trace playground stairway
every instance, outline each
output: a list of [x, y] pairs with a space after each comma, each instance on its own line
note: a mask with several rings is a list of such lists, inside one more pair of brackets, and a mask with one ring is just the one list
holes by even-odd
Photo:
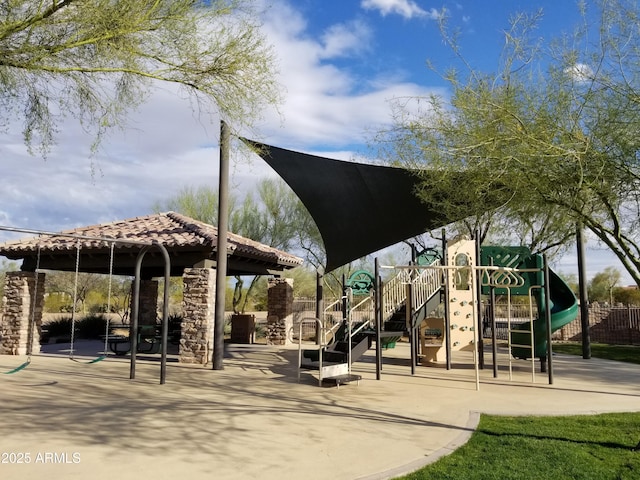
[[[437, 310], [441, 302], [441, 289], [442, 283], [440, 270], [435, 269], [424, 269], [411, 272], [401, 271], [394, 277], [383, 285], [382, 291], [383, 319], [383, 329], [386, 334], [381, 340], [381, 347], [391, 349], [409, 328], [413, 329], [422, 323], [423, 319]], [[351, 331], [356, 333], [351, 335], [350, 343], [347, 321], [343, 321], [333, 337], [332, 342], [319, 348], [302, 350], [299, 369], [321, 370], [320, 379], [334, 382], [338, 385], [344, 382], [359, 380], [359, 376], [350, 374], [350, 365], [361, 358], [371, 347], [375, 333], [370, 327], [369, 322], [355, 322], [351, 324]], [[410, 281], [412, 285], [412, 318], [408, 329], [406, 320], [407, 296], [407, 285]]]
[[[382, 294], [383, 300], [383, 330], [387, 332], [398, 332], [398, 336], [391, 336], [383, 339], [383, 348], [393, 348], [396, 342], [411, 329], [416, 328], [428, 316], [432, 315], [438, 308], [441, 303], [441, 290], [442, 284], [441, 273], [437, 270], [426, 270], [420, 270], [418, 275], [409, 280], [406, 272], [401, 272], [390, 280], [384, 285]], [[407, 281], [412, 281], [413, 289], [412, 308], [413, 312], [409, 327], [407, 325]]]
[[[441, 302], [439, 291], [437, 291], [424, 303], [415, 310], [412, 316], [411, 323], [411, 327], [414, 328], [421, 324], [423, 320], [429, 316], [433, 312], [437, 310]], [[384, 322], [384, 331], [399, 331], [407, 334], [406, 309], [406, 301], [394, 312], [392, 314], [390, 318]]]
[[[321, 349], [307, 350], [303, 350], [303, 357], [306, 361], [302, 363], [302, 367], [310, 369], [317, 369], [319, 360], [320, 352], [323, 356], [323, 364], [330, 363], [347, 363], [349, 356], [349, 344], [347, 328], [344, 322], [337, 332], [332, 343]], [[372, 342], [371, 332], [367, 331], [361, 331], [351, 337], [351, 363], [357, 361], [365, 352], [371, 348]], [[354, 324], [354, 330], [357, 330], [362, 324]]]
[[351, 343], [349, 339], [349, 333], [346, 327], [346, 322], [343, 322], [335, 337], [334, 342], [320, 349], [310, 350], [303, 350], [300, 369], [319, 370], [322, 383], [332, 383], [339, 387], [343, 383], [361, 380], [361, 376], [351, 373], [350, 368], [351, 364], [360, 359], [365, 352], [371, 348], [372, 342], [371, 331], [360, 331], [351, 337]]

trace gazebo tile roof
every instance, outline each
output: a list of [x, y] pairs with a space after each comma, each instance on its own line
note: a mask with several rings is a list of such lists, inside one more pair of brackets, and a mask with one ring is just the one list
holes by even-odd
[[[154, 240], [160, 243], [167, 249], [178, 248], [184, 249], [210, 247], [214, 252], [217, 246], [217, 228], [213, 226], [174, 212], [165, 212], [102, 224], [77, 228], [60, 232], [61, 235], [44, 235], [0, 244], [0, 255], [14, 257], [35, 252], [39, 249], [50, 252], [75, 250], [78, 246], [82, 249], [94, 249], [107, 248], [107, 242], [98, 239], [112, 240], [117, 239], [146, 244]], [[289, 266], [301, 265], [303, 261], [299, 257], [233, 233], [228, 233], [228, 254], [254, 258]], [[129, 248], [136, 248], [135, 243], [118, 243], [118, 249]]]

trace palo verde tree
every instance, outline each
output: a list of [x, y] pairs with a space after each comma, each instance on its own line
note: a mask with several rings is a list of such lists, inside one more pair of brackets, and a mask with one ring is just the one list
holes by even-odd
[[[212, 188], [204, 185], [199, 187], [189, 186], [183, 187], [175, 196], [163, 201], [158, 201], [152, 206], [152, 210], [157, 213], [164, 211], [174, 211], [211, 225], [216, 225], [218, 221], [218, 192]], [[236, 199], [233, 195], [229, 195], [229, 209], [232, 213], [235, 209]]]
[[0, 3], [0, 128], [14, 118], [22, 120], [25, 143], [32, 152], [36, 150], [45, 155], [55, 140], [57, 126], [65, 116], [75, 117], [95, 138], [94, 147], [110, 127], [121, 125], [128, 111], [143, 102], [157, 81], [175, 84], [191, 97], [192, 104], [202, 113], [219, 113], [232, 124], [248, 124], [265, 104], [278, 104], [280, 93], [275, 77], [275, 55], [261, 33], [252, 0], [7, 0]]
[[[258, 201], [251, 192], [246, 195], [242, 204], [230, 214], [229, 224], [232, 231], [246, 237], [285, 251], [290, 249], [296, 238], [296, 204], [300, 201], [287, 185], [281, 179], [263, 179], [257, 184]], [[252, 276], [248, 288], [244, 290], [244, 277], [237, 275], [232, 302], [234, 313], [242, 313], [246, 310], [247, 304], [258, 282], [259, 276]]]
[[[426, 176], [421, 194], [426, 201], [438, 205], [453, 218], [460, 214], [459, 205], [473, 204], [470, 216], [493, 209], [512, 221], [513, 229], [532, 236], [550, 227], [544, 243], [560, 245], [570, 237], [577, 224], [584, 226], [616, 255], [633, 278], [640, 286], [640, 173], [638, 157], [640, 141], [640, 7], [637, 2], [624, 0], [600, 0], [591, 4], [581, 3], [581, 21], [572, 33], [553, 40], [541, 39], [535, 31], [536, 24], [543, 20], [542, 13], [516, 15], [505, 35], [505, 46], [496, 71], [487, 73], [474, 68], [469, 60], [459, 56], [462, 68], [449, 70], [444, 76], [450, 88], [450, 97], [434, 96], [420, 101], [426, 107], [416, 114], [405, 103], [397, 107], [395, 128], [381, 137], [385, 147], [405, 164], [426, 169], [437, 174]], [[445, 26], [443, 30], [445, 37], [456, 53], [460, 52]], [[538, 252], [546, 247], [538, 240]], [[465, 183], [459, 182], [463, 173]]]

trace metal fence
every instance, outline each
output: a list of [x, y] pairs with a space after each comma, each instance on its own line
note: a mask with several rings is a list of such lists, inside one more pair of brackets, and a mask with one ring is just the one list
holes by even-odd
[[[315, 298], [310, 298], [303, 297], [299, 298], [294, 298], [293, 305], [293, 322], [295, 326], [304, 319], [307, 318], [314, 318], [316, 315], [316, 302]], [[316, 334], [316, 325], [312, 322], [305, 322], [302, 326], [302, 340], [311, 340], [315, 338]], [[299, 333], [298, 328], [294, 328], [293, 336], [296, 341]]]
[[[496, 338], [499, 340], [508, 340], [508, 335], [509, 323], [512, 330], [517, 325], [530, 321], [532, 314], [529, 305], [521, 304], [512, 304], [510, 307], [503, 304], [498, 304], [495, 308], [496, 322], [495, 320]], [[484, 305], [483, 314], [483, 338], [491, 338], [491, 332], [490, 313], [488, 305]], [[535, 317], [535, 309], [533, 313]]]
[[[636, 306], [625, 305], [611, 306], [594, 303], [589, 306], [589, 330], [590, 340], [595, 343], [620, 344], [640, 345], [640, 307]], [[580, 314], [577, 319], [556, 332], [553, 339], [567, 341], [581, 341], [582, 337]]]

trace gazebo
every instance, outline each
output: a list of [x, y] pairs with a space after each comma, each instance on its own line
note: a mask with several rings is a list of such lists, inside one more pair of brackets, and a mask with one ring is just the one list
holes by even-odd
[[[184, 283], [183, 318], [180, 348], [180, 362], [206, 364], [212, 344], [215, 290], [215, 270], [217, 263], [217, 231], [215, 227], [174, 212], [166, 212], [103, 224], [78, 228], [54, 234], [45, 234], [0, 244], [0, 254], [12, 260], [22, 260], [21, 272], [9, 272], [6, 276], [0, 326], [0, 354], [25, 354], [31, 328], [40, 328], [43, 310], [45, 270], [90, 272], [95, 273], [134, 276], [137, 256], [144, 246], [154, 242], [162, 245], [169, 255], [171, 276], [182, 276]], [[269, 318], [273, 325], [271, 332], [282, 332], [290, 320], [291, 306], [278, 304], [292, 301], [292, 281], [280, 277], [284, 271], [302, 264], [302, 258], [232, 233], [227, 234], [227, 275], [273, 275], [269, 282]], [[158, 303], [158, 281], [153, 278], [162, 276], [165, 268], [164, 257], [158, 252], [149, 249], [140, 268], [140, 324], [155, 323]], [[38, 335], [31, 332], [34, 342], [33, 352], [39, 349]], [[281, 333], [276, 333], [272, 340], [276, 343], [285, 340]], [[285, 290], [285, 294], [272, 294], [272, 290]]]

